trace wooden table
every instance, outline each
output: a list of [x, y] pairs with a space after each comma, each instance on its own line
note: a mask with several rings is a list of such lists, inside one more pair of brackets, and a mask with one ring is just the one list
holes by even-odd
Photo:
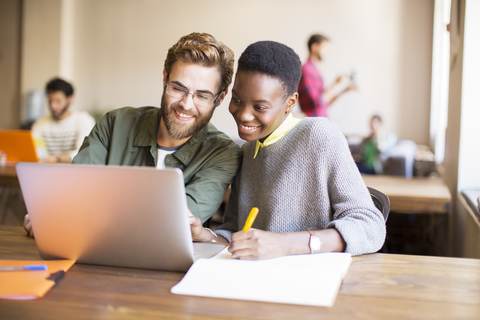
[[16, 170], [14, 165], [8, 165], [6, 166], [0, 166], [0, 186], [7, 186], [20, 187], [19, 182], [17, 177]]
[[416, 178], [408, 179], [403, 177], [374, 175], [363, 175], [364, 182], [368, 186], [376, 189], [386, 194], [390, 200], [390, 211], [400, 213], [431, 214], [429, 213], [444, 214], [448, 214], [450, 210], [451, 196], [450, 191], [441, 179], [421, 178]]
[[[355, 257], [341, 288], [334, 307], [330, 308], [256, 302], [176, 295], [170, 294], [170, 288], [182, 279], [183, 273], [168, 272], [84, 265], [75, 265], [68, 271], [63, 280], [42, 299], [30, 301], [20, 301], [0, 300], [0, 319], [159, 319], [350, 319], [477, 319], [480, 314], [480, 260], [451, 258], [382, 254]], [[34, 240], [25, 236], [22, 228], [0, 226], [0, 259], [39, 259]]]

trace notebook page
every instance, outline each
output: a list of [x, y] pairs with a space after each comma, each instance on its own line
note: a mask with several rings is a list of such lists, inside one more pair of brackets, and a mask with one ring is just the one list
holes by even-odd
[[346, 253], [330, 253], [310, 255], [294, 255], [273, 259], [257, 261], [248, 261], [232, 259], [228, 251], [224, 250], [212, 259], [202, 259], [195, 262], [182, 280], [171, 289], [171, 293], [234, 299], [320, 306], [333, 306], [342, 281], [351, 263], [351, 255]]

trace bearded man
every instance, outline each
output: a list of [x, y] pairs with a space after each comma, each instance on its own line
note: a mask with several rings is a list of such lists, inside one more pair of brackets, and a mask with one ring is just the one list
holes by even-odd
[[32, 127], [32, 134], [37, 139], [43, 139], [45, 143], [47, 153], [39, 155], [44, 162], [53, 163], [70, 163], [72, 159], [77, 153], [86, 135], [88, 135], [95, 124], [95, 120], [85, 111], [77, 111], [71, 109], [74, 93], [74, 87], [68, 82], [59, 78], [54, 78], [48, 82], [45, 89], [48, 100], [48, 105], [50, 113], [43, 116], [36, 120]]
[[216, 212], [222, 201], [228, 186], [232, 183], [241, 162], [241, 154], [239, 146], [226, 135], [218, 130], [209, 122], [216, 107], [220, 105], [226, 95], [233, 76], [234, 56], [232, 50], [207, 33], [193, 33], [183, 37], [169, 49], [163, 71], [163, 91], [161, 107], [127, 107], [113, 110], [100, 119], [84, 142], [78, 154], [73, 160], [73, 164], [119, 165], [179, 168], [183, 171], [189, 210], [203, 222], [207, 220]]

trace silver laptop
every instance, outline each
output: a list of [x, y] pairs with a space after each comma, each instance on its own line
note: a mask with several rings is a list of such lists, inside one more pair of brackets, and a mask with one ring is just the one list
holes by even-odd
[[43, 259], [72, 259], [80, 263], [175, 271], [187, 271], [196, 258], [209, 257], [223, 249], [222, 245], [199, 243], [193, 243], [188, 219], [186, 198], [183, 175], [179, 169], [168, 169], [160, 170], [143, 167], [46, 164], [21, 162], [16, 165], [16, 169], [27, 210], [30, 215], [38, 249]]

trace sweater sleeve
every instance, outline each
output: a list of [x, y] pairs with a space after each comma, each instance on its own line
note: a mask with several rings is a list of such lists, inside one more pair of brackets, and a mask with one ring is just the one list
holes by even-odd
[[351, 155], [345, 138], [336, 127], [331, 132], [331, 136], [327, 139], [328, 174], [327, 178], [328, 184], [328, 191], [333, 213], [333, 219], [326, 228], [335, 228], [342, 236], [346, 243], [346, 247], [345, 251], [355, 255], [359, 255], [378, 251], [384, 243], [386, 231], [384, 219], [381, 213], [374, 205], [367, 188], [355, 164]]

